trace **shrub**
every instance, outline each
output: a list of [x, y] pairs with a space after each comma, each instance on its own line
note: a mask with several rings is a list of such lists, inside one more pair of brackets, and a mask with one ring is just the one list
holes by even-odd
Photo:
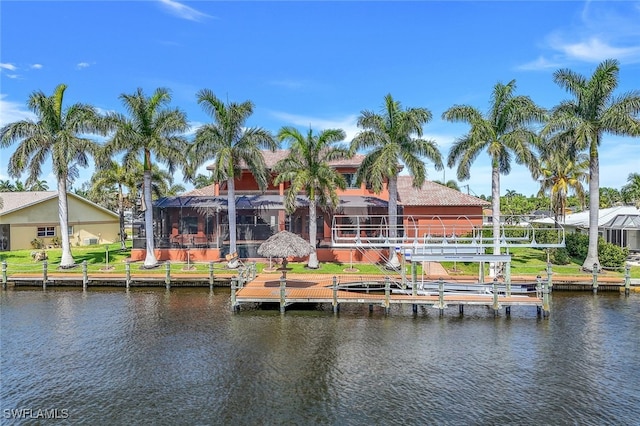
[[61, 245], [61, 241], [60, 237], [56, 236], [51, 239], [51, 244], [55, 247], [60, 247]]
[[[611, 268], [618, 268], [623, 267], [629, 252], [628, 248], [622, 248], [611, 243], [607, 243], [602, 237], [598, 237], [598, 257], [602, 267]], [[569, 256], [582, 260], [586, 259], [588, 248], [589, 239], [587, 234], [570, 233], [566, 235], [566, 249]]]
[[571, 262], [571, 258], [566, 248], [554, 248], [556, 249], [551, 249], [550, 254], [550, 259], [553, 264], [560, 265], [566, 265]]
[[30, 243], [33, 249], [41, 249], [44, 247], [44, 243], [42, 239], [34, 238]]
[[613, 244], [605, 242], [600, 237], [598, 247], [598, 255], [601, 266], [608, 268], [619, 268], [623, 267], [629, 254], [629, 248], [623, 248]]
[[584, 234], [576, 233], [568, 233], [565, 237], [566, 248], [569, 256], [584, 260], [586, 258], [588, 250], [588, 235]]

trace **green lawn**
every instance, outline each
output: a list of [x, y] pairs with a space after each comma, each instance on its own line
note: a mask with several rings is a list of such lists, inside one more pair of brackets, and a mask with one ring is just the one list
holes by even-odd
[[[81, 264], [86, 260], [88, 272], [94, 272], [107, 270], [124, 273], [126, 261], [130, 254], [130, 243], [127, 250], [121, 251], [119, 242], [114, 244], [76, 247], [72, 248], [73, 257], [78, 266], [64, 271], [70, 273], [81, 273]], [[519, 275], [546, 276], [546, 255], [545, 251], [528, 248], [512, 249], [511, 275]], [[290, 273], [321, 273], [331, 275], [348, 273], [359, 274], [375, 274], [384, 275], [390, 273], [379, 266], [368, 264], [353, 264], [354, 271], [350, 271], [350, 264], [330, 263], [321, 263], [320, 269], [307, 269], [305, 263], [288, 262]], [[9, 274], [19, 272], [41, 272], [43, 268], [42, 262], [37, 262], [32, 259], [31, 254], [34, 250], [18, 250], [0, 253], [0, 261], [7, 262], [7, 270]], [[452, 274], [477, 276], [478, 272], [478, 264], [470, 262], [443, 262], [442, 265]], [[192, 272], [207, 273], [209, 269], [209, 263], [187, 264], [183, 262], [172, 262], [170, 266], [172, 272]], [[581, 263], [574, 262], [568, 265], [552, 265], [553, 274], [566, 275], [581, 274]], [[61, 257], [61, 248], [46, 249], [48, 257], [48, 271], [56, 271]], [[166, 266], [162, 265], [157, 268], [144, 271], [148, 273], [164, 274]], [[631, 278], [640, 278], [640, 267], [631, 267]], [[605, 271], [605, 275], [624, 276], [624, 270], [618, 271]], [[269, 262], [258, 262], [257, 267], [258, 273], [269, 266]], [[215, 262], [214, 271], [225, 269], [225, 262]], [[131, 272], [139, 270], [142, 262], [131, 263]], [[417, 275], [423, 273], [419, 265]], [[407, 264], [407, 274], [411, 270]], [[271, 267], [276, 267], [275, 262]]]

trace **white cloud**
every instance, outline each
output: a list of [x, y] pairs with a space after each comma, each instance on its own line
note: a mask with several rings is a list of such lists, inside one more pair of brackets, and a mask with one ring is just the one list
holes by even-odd
[[77, 69], [82, 69], [87, 68], [91, 65], [87, 62], [81, 62], [76, 65]]
[[33, 69], [42, 69], [43, 67], [43, 65], [41, 64], [35, 63], [37, 64], [32, 64], [31, 67]]
[[170, 0], [158, 0], [161, 4], [167, 11], [173, 15], [183, 19], [199, 22], [207, 18], [210, 18], [210, 16], [195, 9], [180, 3], [176, 1]]
[[[569, 62], [575, 62], [598, 63], [605, 59], [613, 58], [617, 59], [622, 63], [635, 63], [640, 62], [640, 27], [636, 24], [640, 19], [640, 3], [624, 2], [597, 2], [587, 1], [575, 20], [575, 24], [569, 24], [555, 30], [548, 35], [542, 48], [551, 52], [546, 55], [517, 67], [522, 70], [531, 70], [563, 67]], [[550, 56], [554, 60], [547, 60]]]
[[346, 134], [345, 142], [350, 142], [360, 130], [357, 126], [357, 115], [350, 115], [340, 119], [332, 120], [314, 117], [303, 116], [282, 112], [275, 111], [271, 113], [274, 117], [297, 126], [307, 128], [311, 127], [315, 131], [320, 131], [328, 129], [342, 129]]
[[6, 69], [12, 71], [18, 70], [16, 69], [18, 68], [14, 65], [10, 63], [0, 63], [0, 69]]
[[34, 114], [28, 110], [24, 104], [9, 101], [5, 100], [6, 96], [5, 94], [0, 94], [0, 127], [10, 123], [26, 119], [34, 119], [36, 118]]
[[596, 37], [589, 38], [589, 39], [574, 43], [567, 43], [560, 41], [552, 44], [552, 48], [562, 52], [569, 58], [589, 62], [600, 62], [605, 59], [614, 58], [621, 60], [627, 59], [634, 60], [640, 60], [640, 46], [630, 47], [616, 47]]
[[20, 75], [16, 74], [6, 74], [7, 77], [11, 79], [19, 79], [20, 77]]
[[556, 61], [550, 60], [540, 55], [536, 60], [517, 66], [515, 69], [528, 71], [533, 70], [539, 70], [554, 69], [560, 67], [562, 64]]
[[189, 127], [185, 133], [183, 135], [186, 137], [194, 137], [198, 129], [204, 125], [204, 123], [196, 121], [191, 121], [188, 123]]

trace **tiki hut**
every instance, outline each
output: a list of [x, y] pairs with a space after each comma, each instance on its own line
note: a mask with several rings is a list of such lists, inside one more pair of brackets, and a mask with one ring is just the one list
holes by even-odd
[[282, 269], [286, 268], [288, 257], [301, 257], [308, 256], [314, 249], [310, 243], [299, 236], [288, 231], [281, 231], [270, 237], [264, 242], [260, 246], [257, 251], [260, 255], [267, 257], [283, 258]]

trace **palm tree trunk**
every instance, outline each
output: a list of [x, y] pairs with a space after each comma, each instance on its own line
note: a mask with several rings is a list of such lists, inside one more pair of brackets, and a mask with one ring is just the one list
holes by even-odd
[[152, 193], [151, 174], [151, 170], [145, 167], [143, 178], [143, 190], [145, 221], [146, 254], [144, 265], [145, 268], [155, 267], [158, 263], [155, 254], [153, 227]]
[[126, 239], [124, 215], [124, 196], [122, 190], [122, 186], [120, 183], [118, 186], [119, 190], [118, 197], [119, 219], [120, 233], [121, 251], [126, 249], [125, 239]]
[[316, 248], [317, 230], [317, 216], [316, 207], [317, 203], [314, 197], [310, 197], [309, 202], [309, 241], [314, 250], [309, 254], [308, 268], [318, 269], [319, 265]]
[[235, 191], [235, 186], [234, 177], [227, 178], [228, 210], [228, 214], [229, 236], [230, 244], [229, 253], [232, 254], [237, 252], [237, 234], [236, 214]]
[[589, 229], [588, 233], [589, 237], [588, 252], [582, 267], [586, 271], [594, 271], [594, 263], [599, 271], [600, 265], [598, 255], [598, 230], [599, 208], [599, 161], [597, 147], [598, 139], [595, 137], [591, 143], [590, 152], [590, 165], [589, 194]]
[[388, 267], [395, 269], [400, 268], [400, 263], [395, 250], [397, 243], [397, 199], [398, 195], [397, 190], [397, 174], [396, 176], [390, 177], [388, 182], [389, 198], [388, 210], [389, 224], [389, 238], [390, 242], [389, 253]]
[[[492, 167], [492, 217], [493, 239], [493, 255], [500, 255], [500, 223], [501, 219], [500, 206], [500, 174], [498, 166], [495, 162]], [[493, 272], [491, 276], [497, 276], [496, 270], [498, 265], [497, 262], [492, 262], [490, 267]]]
[[76, 265], [71, 252], [69, 235], [68, 230], [68, 210], [67, 187], [66, 183], [67, 179], [65, 175], [58, 178], [58, 208], [62, 249], [62, 254], [60, 264], [60, 268], [66, 268]]

